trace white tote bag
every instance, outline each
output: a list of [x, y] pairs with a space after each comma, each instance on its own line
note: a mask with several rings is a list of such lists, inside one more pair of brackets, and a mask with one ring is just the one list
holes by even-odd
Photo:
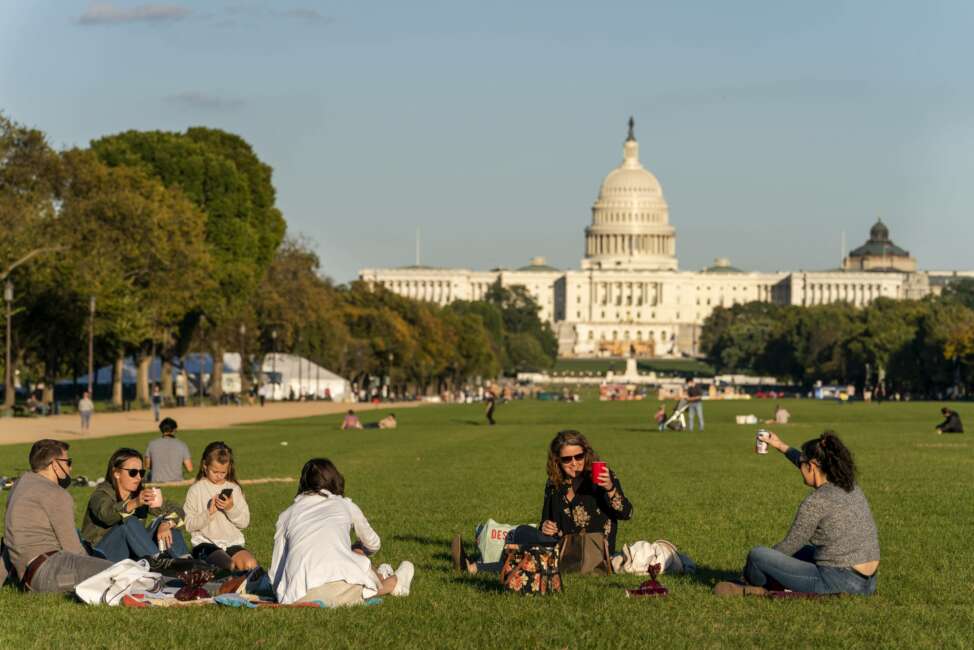
[[160, 573], [150, 572], [147, 560], [134, 561], [126, 559], [116, 563], [99, 573], [87, 579], [76, 586], [75, 592], [79, 599], [88, 604], [95, 605], [106, 604], [110, 606], [119, 605], [125, 595], [153, 590], [158, 586], [162, 577]]
[[475, 533], [477, 546], [480, 553], [481, 561], [489, 563], [497, 562], [501, 559], [506, 541], [507, 535], [515, 526], [507, 524], [501, 524], [492, 519], [488, 519], [487, 522], [476, 527]]

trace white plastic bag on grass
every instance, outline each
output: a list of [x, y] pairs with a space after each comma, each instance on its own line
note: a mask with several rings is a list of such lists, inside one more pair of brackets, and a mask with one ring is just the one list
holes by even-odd
[[161, 579], [161, 574], [150, 571], [148, 562], [144, 560], [136, 561], [126, 559], [116, 563], [82, 582], [75, 587], [75, 592], [79, 599], [88, 604], [96, 605], [106, 604], [110, 606], [119, 605], [125, 595], [139, 593], [152, 590], [158, 586]]
[[501, 524], [492, 519], [488, 519], [485, 523], [477, 526], [475, 530], [476, 542], [482, 562], [496, 562], [500, 561], [509, 531], [516, 527], [515, 525]]

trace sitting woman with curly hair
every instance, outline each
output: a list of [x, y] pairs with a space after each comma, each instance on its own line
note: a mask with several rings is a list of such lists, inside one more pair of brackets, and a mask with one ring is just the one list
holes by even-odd
[[[520, 526], [509, 533], [507, 542], [514, 544], [550, 544], [567, 534], [582, 533], [604, 533], [609, 553], [614, 553], [619, 521], [631, 519], [633, 511], [632, 505], [623, 492], [620, 481], [606, 465], [596, 481], [592, 480], [592, 463], [600, 459], [584, 435], [575, 430], [566, 430], [558, 433], [549, 445], [546, 466], [548, 478], [545, 488], [540, 527]], [[464, 554], [461, 536], [455, 536], [451, 549], [454, 568], [472, 573], [483, 571], [499, 572], [501, 563], [473, 562]]]

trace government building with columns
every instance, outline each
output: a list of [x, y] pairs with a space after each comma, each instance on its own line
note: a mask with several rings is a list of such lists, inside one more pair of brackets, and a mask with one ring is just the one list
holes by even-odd
[[585, 230], [585, 255], [578, 270], [559, 270], [538, 257], [522, 268], [486, 271], [422, 266], [360, 270], [359, 279], [405, 296], [444, 305], [456, 300], [481, 300], [492, 283], [500, 281], [503, 286], [523, 285], [540, 305], [540, 317], [550, 323], [558, 338], [561, 357], [621, 356], [634, 348], [638, 356], [656, 357], [698, 354], [702, 322], [716, 307], [756, 301], [787, 305], [816, 305], [845, 301], [862, 307], [877, 298], [914, 299], [937, 293], [955, 276], [974, 276], [974, 271], [918, 271], [915, 259], [891, 241], [888, 228], [880, 220], [871, 228], [868, 242], [852, 251], [835, 270], [764, 273], [742, 271], [719, 257], [712, 266], [699, 271], [678, 271], [675, 227], [670, 223], [669, 208], [658, 179], [642, 165], [631, 118], [621, 164], [605, 177], [593, 207], [591, 224]]

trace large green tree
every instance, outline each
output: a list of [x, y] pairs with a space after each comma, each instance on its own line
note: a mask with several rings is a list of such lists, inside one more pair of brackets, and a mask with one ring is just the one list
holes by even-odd
[[92, 143], [92, 148], [108, 165], [138, 167], [158, 178], [168, 187], [179, 189], [206, 214], [205, 237], [213, 263], [214, 289], [202, 295], [201, 313], [189, 317], [181, 330], [184, 334], [167, 347], [167, 355], [184, 353], [203, 315], [208, 326], [207, 342], [215, 360], [210, 394], [218, 398], [222, 389], [222, 355], [225, 344], [238, 341], [234, 333], [250, 311], [250, 303], [284, 236], [285, 226], [282, 215], [276, 207], [271, 168], [259, 160], [248, 143], [236, 135], [215, 129], [193, 128], [184, 133], [131, 131], [99, 139]]

